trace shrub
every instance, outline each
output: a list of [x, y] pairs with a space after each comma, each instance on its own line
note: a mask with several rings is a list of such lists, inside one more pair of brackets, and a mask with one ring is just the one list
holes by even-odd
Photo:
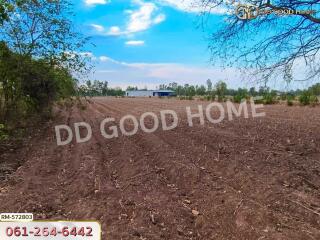
[[315, 105], [319, 103], [319, 101], [318, 97], [310, 93], [312, 92], [309, 91], [306, 91], [302, 92], [302, 93], [299, 98], [299, 102], [303, 105]]
[[218, 102], [224, 102], [225, 101], [225, 97], [220, 95], [218, 95]]
[[234, 96], [233, 101], [236, 103], [241, 103], [241, 102], [246, 100], [247, 99], [247, 95], [244, 95], [238, 94]]
[[215, 96], [211, 95], [208, 95], [205, 97], [207, 101], [214, 101], [215, 100]]
[[309, 105], [311, 100], [311, 96], [310, 92], [306, 91], [303, 91], [299, 98], [299, 102], [303, 105]]
[[242, 99], [242, 96], [238, 95], [235, 95], [233, 99], [234, 102], [236, 103], [240, 103]]
[[316, 97], [318, 96], [312, 95], [310, 97], [310, 102], [313, 106], [319, 103], [319, 99]]
[[266, 93], [264, 96], [264, 104], [274, 104], [275, 102], [275, 96], [271, 93]]
[[293, 98], [294, 100], [293, 96], [289, 95], [285, 98], [287, 98], [287, 105], [289, 106], [293, 106]]
[[284, 101], [289, 99], [287, 98], [290, 97], [286, 94], [281, 94], [280, 96], [280, 100]]
[[247, 100], [249, 97], [249, 93], [247, 89], [243, 88], [238, 88], [237, 92], [236, 90], [233, 98], [233, 101], [237, 103], [241, 103], [243, 100]]
[[9, 138], [9, 134], [8, 136], [7, 131], [4, 124], [0, 124], [0, 141], [2, 140], [6, 140]]
[[264, 99], [262, 98], [255, 98], [254, 101], [255, 104], [264, 104]]
[[193, 100], [193, 96], [189, 96], [188, 95], [187, 100]]
[[311, 105], [316, 105], [319, 101], [320, 100], [316, 97], [318, 96], [312, 95], [310, 91], [306, 91], [302, 92], [302, 93], [299, 98], [299, 102], [303, 105], [305, 106], [308, 105], [313, 104]]

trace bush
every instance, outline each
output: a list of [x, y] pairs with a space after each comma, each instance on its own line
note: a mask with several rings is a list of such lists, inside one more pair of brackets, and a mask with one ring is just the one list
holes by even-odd
[[193, 100], [194, 99], [193, 96], [179, 96], [179, 100]]
[[312, 104], [313, 105], [317, 105], [315, 104], [319, 103], [319, 99], [309, 91], [306, 91], [302, 92], [302, 93], [299, 98], [299, 102], [303, 105], [305, 106], [308, 105]]
[[274, 104], [275, 102], [275, 97], [274, 95], [270, 93], [266, 93], [264, 96], [264, 104]]
[[8, 136], [7, 131], [4, 124], [0, 124], [0, 141], [2, 140], [6, 140], [9, 138], [9, 134]]
[[207, 101], [214, 101], [215, 100], [215, 96], [209, 95], [208, 95], [205, 97]]
[[289, 106], [293, 106], [293, 100], [294, 100], [293, 96], [289, 95], [286, 97], [287, 101], [287, 105]]
[[260, 98], [255, 98], [254, 101], [255, 104], [264, 104], [264, 99], [259, 97]]
[[312, 95], [310, 97], [310, 102], [313, 106], [319, 103], [319, 99], [316, 97], [318, 96]]
[[309, 105], [311, 101], [311, 96], [310, 92], [306, 91], [302, 92], [302, 93], [299, 98], [299, 102], [303, 105]]
[[224, 102], [225, 100], [225, 96], [218, 95], [218, 100], [217, 98], [218, 102]]
[[238, 94], [234, 96], [233, 101], [236, 103], [241, 103], [243, 101], [247, 100], [247, 96], [245, 95]]
[[318, 97], [314, 95], [309, 91], [306, 91], [302, 92], [302, 93], [299, 98], [299, 102], [303, 105], [310, 105], [310, 104], [314, 106], [315, 105], [319, 103], [319, 101]]
[[287, 98], [290, 97], [286, 94], [281, 94], [280, 96], [280, 100], [284, 101], [289, 99]]
[[243, 88], [238, 88], [237, 92], [236, 90], [233, 98], [233, 101], [237, 103], [241, 103], [243, 100], [247, 100], [249, 97], [249, 93], [247, 89]]
[[189, 96], [188, 95], [187, 100], [193, 100], [193, 96]]

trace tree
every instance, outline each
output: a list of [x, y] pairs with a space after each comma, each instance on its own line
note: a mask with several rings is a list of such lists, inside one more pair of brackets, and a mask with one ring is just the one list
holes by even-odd
[[[72, 15], [70, 1], [66, 0], [0, 0], [0, 111], [0, 122], [10, 122], [14, 124], [14, 120], [23, 117], [27, 117], [32, 111], [43, 112], [48, 112], [42, 110], [50, 110], [53, 102], [60, 98], [65, 98], [75, 95], [77, 81], [73, 76], [77, 73], [82, 74], [88, 71], [90, 68], [87, 54], [81, 53], [83, 47], [87, 40], [80, 34], [74, 31], [70, 16]], [[97, 89], [102, 89], [99, 84]]]
[[102, 88], [102, 92], [101, 90], [103, 96], [107, 96], [108, 94], [108, 83], [106, 80], [103, 84]]
[[66, 67], [76, 73], [86, 73], [89, 69], [88, 63], [90, 56], [81, 53], [84, 45], [88, 39], [73, 30], [74, 28], [71, 20], [72, 10], [72, 6], [69, 0], [6, 0], [6, 5], [11, 6], [12, 13], [7, 18], [0, 30], [0, 39], [6, 42], [10, 49], [22, 55], [38, 58], [48, 59], [51, 65]]
[[138, 89], [137, 85], [136, 87], [130, 86], [128, 86], [126, 90], [129, 91], [138, 90]]
[[196, 95], [202, 96], [206, 94], [206, 90], [205, 86], [201, 85], [202, 86], [196, 86]]
[[67, 69], [63, 67], [53, 66], [45, 59], [34, 59], [30, 56], [22, 55], [12, 52], [4, 42], [0, 42], [0, 121], [6, 121], [13, 114], [16, 116], [20, 114], [23, 116], [34, 110], [40, 112], [45, 109], [48, 109], [54, 100], [67, 97], [74, 94], [76, 81], [75, 80]]
[[218, 95], [218, 99], [219, 101], [223, 101], [225, 97], [225, 95], [227, 91], [227, 84], [225, 82], [221, 81], [220, 81], [216, 83], [215, 86], [216, 94]]
[[[213, 56], [217, 57], [223, 60], [225, 67], [232, 66], [241, 66], [242, 70], [251, 73], [253, 80], [260, 81], [266, 81], [272, 78], [277, 78], [281, 77], [286, 81], [304, 81], [318, 77], [320, 73], [320, 60], [319, 56], [320, 42], [320, 20], [319, 15], [315, 15], [311, 13], [295, 12], [295, 10], [319, 10], [320, 0], [308, 0], [304, 1], [286, 0], [246, 0], [241, 3], [253, 5], [250, 8], [246, 7], [241, 11], [245, 15], [251, 14], [253, 16], [258, 7], [260, 13], [264, 12], [265, 14], [255, 17], [255, 19], [241, 19], [235, 14], [225, 14], [226, 18], [220, 29], [213, 33], [211, 38], [210, 47]], [[201, 0], [205, 12], [209, 12], [216, 8], [223, 9], [227, 9], [233, 12], [238, 9], [238, 4], [230, 5], [230, 1], [212, 0]], [[270, 12], [275, 12], [279, 13], [279, 11], [290, 11], [295, 13], [293, 15], [286, 17]], [[295, 70], [298, 66], [306, 71], [302, 77], [297, 75]]]
[[35, 109], [39, 111], [49, 107], [53, 101], [59, 98], [64, 98], [73, 95], [75, 92], [75, 82], [73, 78], [67, 69], [60, 67], [52, 67], [47, 61], [42, 59], [38, 60], [29, 60], [24, 61], [24, 70], [21, 75], [23, 80], [21, 83], [22, 96], [27, 96], [33, 101]]
[[5, 0], [0, 0], [0, 26], [6, 21], [9, 19], [9, 15], [13, 10], [13, 5], [12, 5]]
[[[86, 84], [80, 85], [78, 89], [80, 97], [81, 96], [91, 96], [89, 97], [98, 96], [123, 96], [125, 92], [120, 88], [119, 87], [113, 88], [108, 88], [108, 82], [106, 81], [102, 81], [96, 80], [92, 83], [89, 79], [87, 82], [86, 80]], [[132, 87], [128, 87], [129, 89]]]
[[254, 97], [258, 94], [257, 93], [255, 89], [255, 87], [251, 87], [249, 91], [250, 95], [253, 97]]
[[185, 90], [183, 86], [179, 85], [178, 85], [175, 91], [177, 92], [175, 93], [179, 96], [185, 96]]
[[93, 84], [93, 89], [95, 97], [96, 96], [102, 96], [103, 88], [104, 83], [101, 81], [95, 80]]
[[167, 90], [168, 86], [165, 84], [160, 84], [159, 86], [159, 90]]
[[242, 101], [246, 99], [247, 99], [247, 98], [249, 94], [248, 95], [248, 90], [244, 88], [238, 88], [234, 97], [234, 102], [240, 103]]
[[177, 89], [178, 85], [178, 83], [174, 82], [170, 83], [169, 82], [168, 90], [172, 90], [175, 91]]
[[12, 108], [13, 103], [15, 102], [16, 96], [19, 91], [21, 84], [19, 84], [19, 72], [17, 69], [18, 55], [14, 54], [7, 46], [4, 42], [0, 42], [0, 99], [0, 120], [1, 120], [8, 115], [8, 111]]
[[125, 92], [119, 87], [115, 87], [117, 88], [112, 88], [108, 89], [108, 96], [124, 96]]
[[316, 96], [320, 96], [320, 83], [318, 83], [314, 85], [309, 88], [309, 90], [312, 94]]
[[207, 83], [207, 88], [208, 92], [211, 92], [212, 91], [212, 87], [213, 85], [211, 80], [209, 78], [206, 83]]

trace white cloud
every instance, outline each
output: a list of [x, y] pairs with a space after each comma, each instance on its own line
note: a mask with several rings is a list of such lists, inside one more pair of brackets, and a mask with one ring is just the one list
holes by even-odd
[[91, 6], [101, 4], [99, 5], [103, 5], [109, 3], [109, 1], [107, 0], [86, 0], [84, 1], [86, 5]]
[[98, 60], [102, 63], [104, 62], [107, 63], [105, 62], [112, 63], [118, 65], [123, 65], [123, 66], [127, 65], [127, 63], [118, 61], [111, 58], [107, 56], [98, 56], [100, 57], [92, 56], [96, 59], [94, 60]]
[[175, 8], [184, 11], [189, 11], [191, 12], [200, 10], [197, 8], [196, 10], [194, 4], [195, 1], [193, 0], [157, 0], [158, 3], [162, 5], [174, 7]]
[[127, 33], [123, 32], [122, 32], [119, 26], [114, 26], [110, 27], [107, 31], [104, 26], [96, 24], [90, 24], [90, 25], [96, 32], [101, 34], [104, 35], [117, 36], [122, 35]]
[[100, 61], [105, 62], [109, 60], [109, 58], [105, 56], [100, 56], [99, 59]]
[[158, 24], [164, 21], [165, 21], [166, 17], [164, 14], [159, 14], [153, 21], [154, 24]]
[[128, 41], [125, 43], [126, 45], [135, 46], [139, 46], [144, 45], [145, 42], [140, 40], [131, 40], [133, 41]]
[[112, 28], [111, 26], [107, 34], [107, 35], [111, 35], [115, 36], [123, 34], [122, 33], [120, 27], [116, 26], [112, 26]]
[[203, 4], [202, 0], [156, 0], [157, 3], [165, 6], [169, 6], [179, 10], [182, 11], [194, 13], [199, 13], [204, 11], [208, 12], [209, 11], [212, 13], [218, 14], [222, 14], [227, 13], [228, 10], [226, 6], [222, 6], [226, 4], [224, 4], [218, 7], [213, 7], [216, 1], [212, 1], [212, 3], [208, 2], [206, 7], [203, 6]]
[[[91, 27], [95, 29], [98, 32], [104, 35], [118, 36], [121, 35], [127, 35], [139, 32], [144, 31], [155, 25], [159, 24], [164, 21], [165, 21], [166, 17], [164, 14], [157, 14], [159, 8], [153, 3], [149, 2], [145, 2], [141, 0], [132, 0], [132, 3], [138, 6], [138, 9], [132, 10], [125, 10], [124, 13], [128, 16], [127, 22], [124, 27], [114, 26], [110, 27], [107, 32], [104, 27], [100, 25], [96, 24], [91, 24]], [[100, 1], [102, 0], [95, 0]]]
[[132, 33], [137, 32], [143, 31], [149, 28], [153, 23], [152, 19], [152, 15], [156, 8], [155, 4], [151, 3], [146, 3], [142, 2], [140, 3], [140, 7], [137, 11], [133, 11], [130, 15], [130, 19], [129, 22], [127, 26], [127, 30]]
[[105, 30], [106, 29], [102, 26], [97, 24], [90, 24], [90, 26], [94, 28], [97, 32], [104, 32]]

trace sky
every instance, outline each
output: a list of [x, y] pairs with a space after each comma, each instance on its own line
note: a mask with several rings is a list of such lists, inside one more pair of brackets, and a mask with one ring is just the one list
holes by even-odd
[[[208, 49], [208, 32], [200, 27], [200, 8], [195, 5], [193, 0], [73, 0], [76, 15], [74, 21], [84, 35], [90, 37], [92, 45], [87, 46], [88, 52], [84, 53], [92, 58], [95, 67], [90, 79], [108, 81], [111, 87], [120, 87], [124, 89], [128, 86], [137, 86], [141, 88], [155, 89], [161, 84], [167, 84], [171, 82], [176, 82], [180, 84], [206, 85], [207, 79], [211, 79], [213, 83], [222, 80], [227, 82], [228, 86], [232, 88], [258, 86], [251, 83], [246, 82], [235, 68], [221, 69], [210, 62], [210, 53]], [[210, 32], [223, 23], [223, 17], [224, 9], [216, 9], [210, 16]], [[279, 85], [270, 86], [280, 89]]]

